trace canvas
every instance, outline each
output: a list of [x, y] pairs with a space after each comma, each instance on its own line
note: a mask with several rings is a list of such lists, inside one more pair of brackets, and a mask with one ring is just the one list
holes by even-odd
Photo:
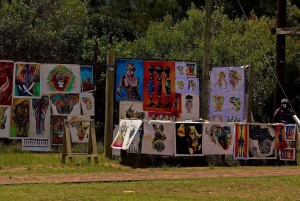
[[186, 79], [186, 65], [188, 65], [184, 62], [175, 62], [175, 66], [176, 76], [175, 75], [177, 81], [178, 78], [179, 79]]
[[175, 83], [175, 89], [176, 93], [183, 94], [187, 93], [188, 89], [187, 90], [188, 86], [187, 87], [188, 83], [188, 82], [186, 78], [176, 78]]
[[95, 102], [94, 95], [91, 93], [80, 93], [80, 103], [82, 110], [82, 114], [84, 115], [95, 116]]
[[208, 122], [226, 122], [226, 120], [224, 116], [209, 116], [208, 120], [210, 121]]
[[286, 148], [284, 149], [280, 149], [279, 152], [279, 156], [280, 160], [285, 161], [295, 161], [296, 155], [295, 148]]
[[143, 99], [143, 86], [144, 62], [141, 60], [117, 60], [116, 62], [117, 66], [116, 77], [116, 100], [119, 101], [142, 101]]
[[247, 160], [249, 157], [249, 151], [248, 153], [249, 145], [249, 130], [248, 124], [237, 123], [235, 124], [235, 128], [234, 147], [234, 159], [243, 160]]
[[127, 150], [131, 144], [135, 136], [138, 132], [139, 129], [142, 123], [142, 120], [132, 120], [130, 123], [129, 132], [127, 132], [124, 138], [124, 141], [122, 147], [123, 150]]
[[228, 115], [237, 115], [242, 116], [244, 112], [244, 96], [243, 92], [232, 92], [227, 94], [227, 101], [228, 109], [227, 111]]
[[[116, 136], [117, 136], [119, 128], [119, 125], [115, 125], [113, 132], [113, 138], [114, 140]], [[112, 146], [112, 155], [116, 156], [120, 156], [120, 149], [114, 149]]]
[[285, 133], [285, 125], [283, 124], [276, 124], [275, 129], [275, 145], [276, 149], [282, 149], [286, 148]]
[[253, 125], [249, 124], [249, 158], [252, 159], [276, 159], [277, 156], [275, 146], [275, 126], [273, 125], [264, 124], [258, 125]]
[[144, 133], [142, 143], [142, 153], [145, 154], [166, 155], [173, 155], [174, 153], [174, 147], [173, 149], [174, 141], [174, 133], [175, 125], [173, 122], [159, 121], [144, 121]]
[[173, 103], [175, 99], [175, 62], [151, 61], [145, 61], [144, 64], [144, 84], [143, 89], [144, 93], [143, 104], [143, 110], [146, 111], [167, 112], [171, 112], [172, 110]]
[[49, 152], [51, 151], [51, 142], [49, 138], [30, 138], [26, 139], [22, 139], [22, 150], [31, 151]]
[[111, 147], [115, 149], [121, 149], [123, 145], [125, 136], [129, 134], [130, 130], [131, 121], [133, 120], [120, 120], [119, 125], [119, 129], [117, 135], [112, 143]]
[[202, 156], [203, 154], [203, 145], [202, 141], [203, 137], [202, 131], [203, 125], [202, 123], [190, 122], [176, 122], [175, 127], [175, 155], [178, 156]]
[[41, 80], [43, 80], [41, 83], [41, 92], [46, 93], [80, 93], [81, 91], [81, 83], [80, 66], [75, 64], [42, 64], [41, 69]]
[[143, 111], [143, 103], [141, 102], [123, 102], [123, 101], [119, 103], [119, 119], [131, 118], [135, 118], [143, 120], [143, 119], [147, 119], [148, 113], [148, 112]]
[[227, 123], [204, 123], [203, 126], [203, 154], [206, 155], [214, 155], [223, 154], [228, 155], [233, 154], [234, 134], [235, 134], [234, 129], [234, 125], [233, 123], [229, 123], [225, 122]]
[[229, 81], [228, 72], [228, 68], [226, 67], [220, 67], [216, 68], [212, 68], [211, 75], [211, 90], [216, 91], [222, 90], [223, 91], [228, 89]]
[[88, 65], [81, 65], [80, 68], [81, 82], [82, 92], [91, 92], [96, 90], [96, 86], [94, 85], [93, 78], [93, 67]]
[[296, 129], [296, 128], [295, 124], [289, 124], [285, 125], [285, 140], [288, 141], [295, 141]]
[[[86, 122], [82, 121], [84, 122], [69, 122], [69, 126], [71, 138], [72, 143], [88, 143], [88, 142], [90, 135], [90, 122]], [[91, 119], [90, 116], [86, 115], [72, 116], [68, 115], [67, 118], [69, 120], [89, 120]]]
[[52, 114], [55, 115], [80, 115], [81, 113], [81, 109], [79, 99], [79, 94], [65, 93], [67, 94], [56, 93], [54, 94], [50, 94], [50, 103], [52, 110]]
[[149, 112], [148, 120], [154, 120], [169, 121], [177, 121], [180, 117], [178, 113], [174, 113], [170, 112], [171, 113], [154, 112]]
[[63, 138], [65, 131], [65, 127], [64, 120], [67, 119], [67, 116], [63, 116], [51, 115], [50, 124], [50, 128], [51, 144], [54, 145], [62, 145], [63, 143]]
[[40, 70], [41, 64], [37, 63], [16, 62], [14, 66], [14, 97], [21, 97], [25, 98], [27, 97], [38, 98], [41, 96], [40, 91]]
[[10, 123], [11, 109], [10, 107], [6, 107], [0, 106], [0, 138], [9, 138], [10, 134]]
[[186, 63], [186, 76], [189, 77], [196, 77], [197, 73], [197, 65], [194, 63]]
[[210, 99], [210, 116], [222, 116], [226, 114], [226, 93], [224, 92], [211, 92]]
[[0, 102], [0, 106], [9, 107], [12, 105], [13, 84], [14, 68], [14, 63], [11, 61], [6, 61], [0, 60]]
[[199, 80], [198, 78], [188, 78], [187, 85], [187, 93], [192, 94], [198, 94], [200, 93], [200, 89]]
[[199, 118], [200, 110], [200, 104], [199, 95], [193, 94], [182, 94], [182, 103], [181, 108], [182, 106], [182, 111], [181, 116], [184, 118], [189, 118], [193, 117], [195, 118]]
[[13, 104], [11, 108], [11, 112], [10, 131], [10, 138], [26, 138], [29, 136], [30, 128], [29, 130], [30, 120], [30, 110], [31, 106], [30, 103], [30, 99], [22, 98], [13, 98]]
[[31, 116], [30, 127], [30, 133], [29, 137], [32, 138], [50, 138], [50, 120], [51, 116], [50, 105], [50, 99], [49, 94], [43, 94], [42, 93], [41, 98], [37, 98], [31, 99], [30, 118]]
[[228, 90], [231, 91], [244, 91], [244, 84], [245, 80], [244, 69], [240, 67], [230, 67], [228, 71], [228, 75], [227, 76], [229, 79], [229, 85]]

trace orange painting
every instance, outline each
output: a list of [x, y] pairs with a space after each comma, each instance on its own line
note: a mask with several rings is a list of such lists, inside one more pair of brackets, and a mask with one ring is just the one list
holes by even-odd
[[237, 159], [248, 159], [249, 155], [248, 154], [248, 125], [246, 124], [238, 124], [234, 125], [236, 126], [235, 130], [236, 134], [234, 148], [234, 158]]
[[285, 126], [282, 124], [278, 125], [276, 125], [275, 128], [275, 145], [276, 149], [282, 149], [286, 148], [285, 133]]

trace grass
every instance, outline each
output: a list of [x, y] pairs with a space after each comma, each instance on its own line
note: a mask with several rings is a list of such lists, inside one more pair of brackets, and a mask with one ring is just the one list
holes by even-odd
[[299, 200], [300, 176], [286, 176], [282, 177], [270, 177], [248, 178], [227, 178], [205, 179], [180, 180], [166, 181], [119, 182], [117, 183], [103, 183], [81, 184], [53, 184], [0, 186], [1, 198], [2, 201], [12, 201], [20, 199], [33, 201], [42, 200], [95, 200], [120, 200], [124, 201], [129, 200], [157, 200], [223, 200], [295, 200]]

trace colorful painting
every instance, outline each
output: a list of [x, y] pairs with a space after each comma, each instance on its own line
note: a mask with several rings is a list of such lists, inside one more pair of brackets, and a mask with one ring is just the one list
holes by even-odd
[[7, 107], [2, 107], [1, 105], [0, 110], [0, 138], [9, 138], [10, 134], [10, 120], [11, 112], [11, 108]]
[[50, 126], [51, 144], [54, 145], [62, 145], [63, 143], [63, 139], [65, 131], [65, 125], [64, 120], [68, 119], [67, 118], [67, 116], [62, 116], [52, 115], [51, 118], [50, 122]]
[[295, 141], [296, 130], [296, 126], [293, 124], [289, 124], [285, 125], [285, 140], [288, 141]]
[[182, 94], [182, 110], [181, 117], [184, 118], [188, 119], [192, 117], [200, 119], [199, 118], [200, 110], [200, 106], [199, 95], [193, 94]]
[[203, 126], [203, 154], [205, 155], [209, 155], [224, 154], [228, 155], [233, 153], [234, 135], [234, 124], [232, 123], [204, 123]]
[[218, 92], [211, 92], [210, 103], [210, 115], [213, 116], [221, 116], [225, 115], [226, 111], [226, 106], [225, 102], [226, 98], [226, 93]]
[[82, 88], [82, 92], [91, 92], [96, 90], [96, 86], [94, 85], [93, 78], [93, 67], [91, 66], [81, 65], [80, 67], [81, 83]]
[[30, 99], [22, 98], [13, 98], [13, 104], [11, 108], [11, 112], [10, 131], [10, 138], [26, 138], [28, 137], [30, 132], [29, 128], [30, 122]]
[[235, 129], [234, 148], [234, 159], [242, 160], [246, 160], [249, 159], [249, 151], [248, 153], [249, 145], [249, 141], [248, 128], [249, 130], [248, 124], [235, 123]]
[[276, 156], [275, 137], [275, 126], [264, 124], [266, 125], [253, 125], [249, 124], [249, 158], [252, 159], [276, 159], [277, 155]]
[[127, 132], [124, 138], [124, 143], [123, 141], [122, 149], [125, 150], [129, 149], [130, 146], [136, 134], [137, 134], [140, 127], [142, 123], [142, 121], [140, 120], [132, 120], [130, 123], [129, 132]]
[[184, 62], [175, 62], [176, 80], [177, 79], [186, 79], [186, 65], [188, 65]]
[[68, 116], [67, 119], [70, 120], [83, 120], [82, 122], [69, 122], [69, 124], [71, 139], [72, 143], [88, 143], [89, 138], [90, 134], [90, 122], [84, 122], [84, 120], [90, 120], [91, 119], [90, 116], [86, 115], [81, 115], [77, 116]]
[[144, 120], [142, 119], [147, 119], [148, 113], [143, 111], [143, 103], [141, 102], [129, 102], [125, 101], [127, 102], [120, 102], [119, 107], [119, 119], [126, 119], [124, 118], [132, 119], [139, 119]]
[[112, 148], [117, 149], [121, 149], [123, 145], [125, 136], [126, 136], [126, 134], [130, 132], [130, 128], [131, 122], [133, 120], [121, 120], [119, 124], [120, 125], [119, 128], [117, 135], [114, 140], [111, 146]]
[[186, 76], [189, 77], [196, 77], [197, 71], [197, 65], [194, 63], [187, 63], [186, 66]]
[[34, 151], [49, 152], [51, 151], [51, 142], [49, 138], [29, 138], [27, 139], [22, 139], [22, 150], [30, 151]]
[[116, 85], [116, 100], [119, 101], [143, 101], [143, 86], [144, 62], [141, 60], [117, 60]]
[[243, 122], [244, 120], [243, 121], [243, 116], [227, 116], [226, 121], [227, 122]]
[[210, 121], [208, 122], [226, 122], [226, 120], [224, 116], [209, 116], [208, 120]]
[[183, 94], [187, 92], [187, 79], [183, 78], [181, 79], [177, 78], [179, 79], [176, 78], [175, 85], [176, 85], [175, 89], [176, 93]]
[[187, 85], [188, 85], [187, 88], [187, 93], [192, 94], [199, 94], [200, 92], [199, 79], [197, 78], [188, 78]]
[[94, 97], [92, 93], [81, 93], [80, 96], [80, 102], [82, 110], [83, 115], [95, 116], [95, 101]]
[[244, 111], [244, 96], [243, 92], [236, 92], [232, 93], [228, 93], [227, 95], [228, 115], [243, 115]]
[[144, 121], [144, 133], [142, 141], [142, 153], [145, 154], [166, 155], [173, 155], [174, 147], [173, 149], [174, 139], [174, 131], [175, 125], [173, 122], [161, 121]]
[[40, 70], [41, 64], [36, 63], [32, 63], [16, 62], [15, 64], [15, 68], [14, 75], [15, 73], [14, 80], [14, 97], [25, 97], [23, 98], [30, 97], [40, 97]]
[[175, 121], [179, 120], [180, 114], [176, 113], [171, 113], [173, 112], [168, 113], [154, 112], [149, 112], [148, 120], [154, 120], [169, 121]]
[[213, 68], [211, 72], [211, 88], [213, 91], [220, 90], [227, 90], [228, 88], [229, 83], [228, 74], [228, 69], [227, 67], [225, 67], [220, 68]]
[[41, 69], [41, 80], [43, 80], [43, 82], [41, 82], [41, 91], [44, 93], [80, 93], [81, 91], [81, 83], [80, 66], [75, 64], [42, 64]]
[[284, 149], [280, 149], [279, 152], [279, 156], [280, 160], [285, 161], [295, 161], [295, 156], [296, 156], [295, 152], [295, 148], [286, 148]]
[[81, 114], [81, 110], [79, 100], [79, 94], [63, 94], [59, 93], [57, 94], [50, 94], [50, 96], [52, 112], [53, 115], [79, 115]]
[[6, 106], [10, 107], [12, 104], [13, 85], [13, 79], [14, 63], [10, 61], [1, 61], [0, 59], [0, 106]]
[[275, 145], [276, 149], [282, 149], [286, 148], [285, 133], [285, 125], [283, 124], [276, 124], [275, 129]]
[[228, 74], [229, 80], [229, 85], [228, 90], [233, 91], [244, 91], [244, 77], [245, 77], [244, 73], [244, 69], [240, 67], [230, 67], [228, 72], [230, 73]]
[[50, 99], [48, 94], [43, 94], [40, 99], [35, 98], [31, 100], [31, 104], [30, 115], [32, 117], [30, 123], [30, 133], [29, 137], [34, 138], [41, 138], [39, 137], [46, 138], [50, 138], [50, 120], [51, 116], [50, 105]]
[[202, 139], [202, 127], [203, 127], [202, 123], [197, 123], [187, 122], [189, 123], [183, 122], [176, 122], [175, 131], [176, 140], [175, 145], [175, 155], [178, 156], [202, 156], [203, 154], [203, 149], [202, 144], [203, 146]]
[[168, 112], [172, 112], [173, 103], [175, 99], [175, 64], [176, 63], [172, 62], [148, 61], [144, 63], [144, 83], [143, 92], [144, 90], [143, 109], [145, 111]]

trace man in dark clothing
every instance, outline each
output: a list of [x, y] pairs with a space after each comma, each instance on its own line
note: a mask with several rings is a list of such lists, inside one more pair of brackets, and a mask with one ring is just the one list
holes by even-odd
[[273, 118], [275, 123], [292, 124], [296, 123], [295, 122], [292, 116], [296, 114], [292, 111], [292, 110], [288, 108], [288, 100], [286, 99], [282, 99], [280, 108], [276, 109], [274, 113], [274, 117]]

